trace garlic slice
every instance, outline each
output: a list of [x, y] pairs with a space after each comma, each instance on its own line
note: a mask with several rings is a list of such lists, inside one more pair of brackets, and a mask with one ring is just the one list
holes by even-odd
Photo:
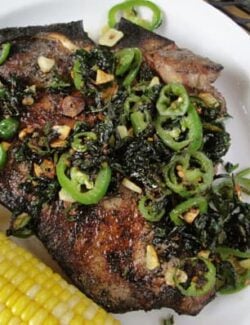
[[146, 252], [146, 266], [148, 270], [153, 270], [158, 267], [160, 266], [159, 260], [156, 252], [154, 247], [151, 245], [147, 245]]
[[128, 179], [126, 178], [125, 177], [122, 181], [122, 185], [128, 189], [132, 191], [140, 194], [142, 193], [142, 189], [137, 185]]
[[122, 37], [123, 39], [124, 34], [122, 32], [112, 28], [110, 28], [101, 36], [99, 40], [99, 44], [104, 46], [113, 47]]
[[97, 85], [104, 84], [110, 82], [114, 80], [114, 75], [110, 74], [107, 73], [102, 70], [98, 69], [97, 72], [95, 84]]
[[44, 73], [46, 73], [50, 72], [53, 68], [55, 64], [55, 60], [50, 58], [48, 58], [44, 56], [39, 56], [37, 62], [41, 71]]

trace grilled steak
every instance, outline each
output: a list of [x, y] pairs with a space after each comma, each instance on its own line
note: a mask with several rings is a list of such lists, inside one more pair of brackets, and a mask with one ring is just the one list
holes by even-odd
[[[45, 27], [8, 28], [0, 31], [0, 44], [11, 40], [12, 46], [11, 55], [0, 68], [0, 80], [9, 91], [13, 102], [0, 101], [1, 117], [8, 115], [8, 110], [14, 110], [13, 116], [19, 116], [23, 133], [13, 140], [8, 151], [8, 160], [4, 169], [0, 171], [0, 201], [14, 213], [9, 235], [15, 231], [15, 217], [23, 213], [32, 215], [31, 225], [34, 232], [77, 287], [98, 303], [113, 312], [123, 312], [140, 309], [149, 310], [154, 308], [171, 307], [179, 313], [195, 315], [216, 295], [214, 289], [200, 297], [183, 296], [178, 289], [170, 284], [166, 284], [165, 276], [167, 269], [174, 265], [177, 253], [178, 258], [192, 256], [190, 251], [184, 251], [183, 239], [170, 234], [166, 241], [156, 240], [157, 227], [144, 219], [137, 207], [138, 195], [117, 183], [98, 204], [87, 206], [72, 203], [58, 199], [59, 185], [55, 177], [55, 172], [52, 168], [39, 178], [34, 169], [46, 159], [52, 162], [55, 158], [53, 150], [47, 151], [49, 144], [58, 139], [58, 134], [52, 132], [47, 143], [45, 138], [49, 121], [50, 128], [56, 125], [69, 126], [72, 130], [78, 122], [83, 122], [90, 128], [104, 121], [105, 112], [87, 110], [84, 105], [91, 106], [91, 100], [72, 87], [71, 72], [73, 64], [73, 52], [78, 48], [90, 50], [94, 45], [82, 28], [81, 21], [76, 23], [53, 25]], [[119, 27], [125, 35], [123, 40], [119, 43], [119, 47], [138, 46], [142, 49], [145, 61], [165, 82], [180, 81], [191, 88], [207, 89], [218, 75], [222, 67], [206, 59], [196, 56], [188, 50], [179, 49], [174, 42], [146, 31], [122, 19]], [[152, 270], [147, 267], [146, 254], [148, 246], [153, 246], [159, 257], [160, 266]], [[55, 67], [46, 74], [42, 73], [37, 64], [37, 60], [40, 55], [55, 59]], [[51, 85], [56, 75], [63, 83], [63, 87], [56, 91]], [[35, 95], [29, 90], [34, 84], [37, 88]], [[20, 89], [12, 98], [11, 91], [16, 90], [17, 84]], [[108, 146], [102, 143], [102, 149], [104, 156]], [[58, 147], [57, 155], [64, 151], [65, 147]], [[31, 102], [24, 101], [24, 97], [33, 97]], [[118, 147], [117, 155], [124, 162]], [[51, 196], [51, 183], [54, 191]]]
[[138, 26], [136, 26], [127, 20], [122, 18], [118, 26], [119, 30], [123, 32], [125, 36], [118, 45], [118, 47], [128, 47], [128, 44], [134, 44], [131, 46], [137, 46], [143, 50], [145, 59], [149, 64], [160, 76], [165, 82], [180, 82], [190, 88], [207, 90], [211, 88], [211, 84], [216, 80], [223, 67], [219, 64], [215, 63], [208, 59], [197, 55], [186, 49], [179, 48], [174, 42], [170, 40], [157, 35]]

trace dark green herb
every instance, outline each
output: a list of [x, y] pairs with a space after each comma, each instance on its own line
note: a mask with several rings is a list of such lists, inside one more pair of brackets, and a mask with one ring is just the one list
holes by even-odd
[[119, 145], [113, 154], [113, 158], [111, 163], [115, 169], [117, 169], [125, 175], [132, 178], [136, 181], [143, 185], [152, 189], [160, 189], [162, 185], [161, 173], [159, 167], [162, 161], [168, 161], [170, 158], [170, 152], [165, 146], [160, 144], [158, 138], [153, 141], [149, 141], [143, 138], [143, 134], [141, 137], [129, 139], [120, 142]]
[[115, 59], [113, 53], [104, 47], [98, 47], [96, 48], [95, 48], [90, 52], [89, 57], [90, 61], [88, 62], [88, 66], [93, 68], [95, 65], [100, 69], [108, 73], [112, 74], [114, 73], [115, 63]]
[[155, 75], [151, 68], [145, 63], [147, 62], [143, 62], [141, 65], [139, 72], [138, 77], [139, 82], [144, 81], [151, 81], [152, 79]]
[[239, 166], [239, 164], [232, 164], [231, 162], [227, 162], [224, 166], [225, 169], [228, 174], [229, 172], [229, 174], [235, 171]]
[[58, 92], [64, 92], [68, 90], [71, 86], [71, 84], [67, 81], [66, 81], [60, 76], [56, 74], [57, 75], [54, 75], [48, 87], [51, 91]]
[[25, 90], [26, 86], [24, 81], [20, 79], [15, 76], [11, 76], [8, 80], [4, 81], [3, 85], [4, 86], [0, 88], [0, 105], [1, 109], [0, 116], [1, 117], [9, 116], [14, 117], [20, 116], [23, 113], [24, 109], [22, 105], [22, 100], [25, 94]]
[[[220, 127], [219, 131], [211, 129], [204, 129], [203, 132], [204, 136], [203, 137], [204, 141], [203, 150], [210, 159], [214, 162], [218, 162], [227, 152], [230, 146], [231, 140], [229, 133], [225, 131], [224, 126], [223, 128], [221, 124]], [[216, 126], [217, 128], [217, 123]]]

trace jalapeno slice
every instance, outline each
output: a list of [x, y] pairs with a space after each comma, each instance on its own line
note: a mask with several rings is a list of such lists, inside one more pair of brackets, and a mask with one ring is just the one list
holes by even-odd
[[[122, 13], [126, 18], [134, 23], [143, 27], [150, 30], [153, 30], [159, 27], [162, 21], [162, 14], [160, 9], [157, 5], [150, 1], [146, 0], [130, 0], [118, 4], [114, 6], [109, 10], [108, 17], [108, 22], [109, 26], [113, 28], [116, 24], [117, 22], [117, 18], [118, 14]], [[136, 12], [134, 11], [134, 7], [145, 7], [151, 10], [152, 12], [152, 17], [151, 21], [142, 18], [138, 16]]]
[[169, 147], [175, 151], [179, 151], [186, 148], [190, 151], [194, 151], [200, 149], [202, 142], [203, 137], [202, 126], [199, 116], [194, 107], [190, 105], [187, 112], [187, 115], [173, 119], [169, 116], [162, 116], [158, 115], [155, 124], [156, 131], [158, 135], [161, 139], [165, 145]]
[[138, 206], [140, 212], [146, 220], [152, 222], [156, 222], [160, 220], [163, 216], [166, 210], [158, 207], [157, 203], [152, 202], [147, 196], [143, 196], [140, 200]]
[[122, 83], [124, 87], [129, 87], [133, 81], [134, 81], [139, 71], [142, 61], [142, 54], [139, 48], [127, 48], [119, 51], [115, 54], [116, 59], [117, 63], [116, 72], [116, 76], [124, 78]]
[[226, 247], [217, 247], [215, 250], [216, 253], [218, 253], [222, 261], [218, 266], [220, 275], [219, 281], [223, 283], [219, 287], [219, 292], [222, 294], [231, 294], [239, 291], [245, 288], [249, 284], [250, 278], [250, 251], [244, 252], [234, 248]]
[[147, 111], [141, 112], [142, 111], [138, 111], [133, 113], [132, 113], [130, 117], [134, 132], [136, 136], [142, 132], [148, 127], [150, 120], [150, 116], [148, 112]]
[[189, 97], [185, 88], [182, 84], [176, 83], [170, 83], [162, 88], [160, 95], [156, 104], [156, 109], [157, 107], [158, 113], [162, 116], [166, 116], [170, 117], [183, 116], [187, 111], [189, 106], [190, 100], [189, 102]]
[[1, 170], [5, 167], [7, 159], [7, 155], [6, 151], [3, 146], [4, 145], [0, 144], [0, 170]]
[[17, 133], [19, 126], [19, 121], [15, 119], [10, 117], [11, 118], [6, 118], [0, 121], [0, 138], [4, 140], [8, 140], [12, 138]]
[[195, 195], [203, 192], [207, 190], [211, 186], [213, 179], [214, 171], [212, 162], [208, 159], [204, 153], [200, 152], [194, 152], [192, 153], [186, 153], [182, 155], [175, 156], [169, 164], [163, 167], [163, 173], [165, 180], [167, 186], [174, 192], [178, 194], [183, 197], [187, 197]]
[[188, 213], [191, 209], [196, 208], [199, 210], [198, 213], [205, 213], [207, 210], [207, 201], [205, 198], [201, 197], [194, 197], [183, 202], [176, 206], [170, 213], [170, 218], [176, 226], [177, 225], [181, 225], [184, 223], [182, 219], [182, 216], [186, 213]]
[[75, 151], [80, 152], [86, 152], [88, 149], [88, 142], [97, 140], [97, 135], [93, 132], [81, 132], [74, 135], [73, 140], [71, 146]]
[[57, 164], [56, 169], [57, 176], [59, 183], [64, 190], [71, 195], [72, 198], [78, 202], [85, 205], [95, 204], [99, 202], [103, 197], [106, 193], [111, 179], [111, 170], [109, 166], [105, 163], [101, 166], [99, 171], [96, 177], [95, 182], [92, 187], [92, 188], [84, 192], [81, 191], [81, 185], [83, 181], [85, 186], [89, 180], [85, 175], [81, 175], [81, 179], [79, 179], [79, 176], [74, 169], [73, 174], [70, 179], [66, 173], [70, 163], [70, 154], [64, 153], [60, 158]]
[[2, 48], [0, 52], [0, 65], [2, 65], [7, 59], [9, 55], [11, 47], [11, 43], [4, 43], [3, 45], [2, 43]]
[[[185, 259], [182, 263], [183, 265], [188, 264], [189, 269], [193, 268], [194, 275], [192, 275], [191, 281], [185, 281], [190, 283], [186, 285], [179, 282], [175, 275], [174, 278], [176, 286], [183, 295], [186, 296], [196, 297], [203, 296], [210, 292], [215, 287], [216, 279], [216, 269], [213, 263], [207, 259], [200, 257]], [[198, 265], [201, 263], [204, 265]], [[203, 267], [201, 271], [201, 266]]]

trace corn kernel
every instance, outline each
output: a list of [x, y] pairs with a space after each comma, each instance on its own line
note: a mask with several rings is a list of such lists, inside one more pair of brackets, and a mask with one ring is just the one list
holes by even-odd
[[89, 324], [106, 325], [114, 324], [113, 318], [89, 299], [82, 294], [73, 286], [68, 284], [57, 274], [40, 262], [35, 259], [31, 254], [18, 247], [0, 233], [0, 249], [1, 253], [0, 260], [0, 325], [38, 325], [42, 324], [51, 325], [66, 325], [70, 324], [85, 325]]
[[13, 316], [10, 310], [9, 309], [5, 309], [1, 312], [0, 313], [0, 324], [3, 325], [8, 325], [9, 323], [9, 322]]
[[21, 316], [21, 315], [25, 308], [29, 305], [31, 301], [25, 296], [21, 296], [14, 304], [11, 308], [13, 314], [17, 316]]
[[44, 307], [44, 308], [50, 312], [52, 312], [52, 311], [57, 304], [59, 304], [60, 301], [58, 297], [55, 297], [51, 296], [46, 302], [45, 300]]
[[16, 301], [22, 296], [22, 293], [18, 290], [17, 290], [11, 295], [10, 296], [6, 302], [6, 306], [9, 308], [11, 308], [11, 306], [13, 306]]
[[37, 303], [31, 302], [30, 303], [22, 313], [21, 315], [21, 319], [26, 322], [28, 322], [32, 317], [39, 309], [39, 305], [35, 304]]
[[98, 310], [98, 306], [95, 304], [91, 302], [87, 308], [88, 309], [85, 309], [83, 313], [85, 318], [89, 320], [92, 320], [96, 314]]
[[29, 321], [29, 324], [32, 325], [38, 325], [43, 323], [48, 316], [48, 312], [47, 311], [43, 309], [39, 309], [31, 318]]
[[2, 287], [0, 291], [0, 302], [5, 303], [10, 295], [15, 292], [15, 287], [13, 286], [9, 283], [8, 283]]

